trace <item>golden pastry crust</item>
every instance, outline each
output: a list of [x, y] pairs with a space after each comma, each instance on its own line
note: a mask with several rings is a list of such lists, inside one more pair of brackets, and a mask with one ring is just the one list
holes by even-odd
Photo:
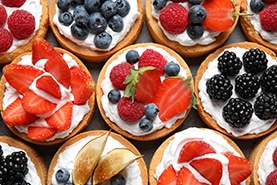
[[[77, 135], [70, 139], [61, 146], [56, 153], [53, 158], [50, 164], [48, 171], [47, 180], [47, 184], [50, 185], [52, 184], [51, 181], [57, 161], [59, 154], [63, 151], [68, 147], [73, 144], [79, 140], [88, 136], [99, 136], [104, 134], [109, 131], [101, 130], [94, 130], [85, 132], [82, 133]], [[112, 132], [111, 131], [109, 136], [118, 141], [127, 148], [134, 152], [136, 154], [141, 156], [141, 155], [137, 148], [131, 143], [126, 139], [120, 135]], [[139, 158], [138, 160], [137, 158], [138, 165], [139, 164], [143, 185], [147, 185], [148, 183], [148, 177], [147, 168], [144, 160], [142, 159], [144, 158]]]
[[138, 2], [138, 10], [140, 14], [137, 19], [132, 28], [124, 38], [124, 39], [119, 42], [114, 48], [109, 51], [101, 51], [93, 50], [83, 47], [81, 47], [67, 38], [60, 34], [58, 29], [52, 21], [54, 16], [56, 12], [56, 0], [50, 0], [49, 11], [49, 19], [50, 25], [54, 34], [56, 38], [60, 44], [62, 46], [66, 49], [72, 52], [76, 55], [85, 60], [89, 62], [102, 62], [106, 60], [113, 54], [119, 50], [135, 42], [137, 39], [139, 35], [142, 28], [143, 22], [143, 5], [142, 0], [137, 0]]
[[[169, 144], [174, 138], [174, 135], [172, 135], [163, 142], [156, 151], [153, 156], [149, 166], [149, 185], [155, 185], [157, 184], [157, 180], [154, 176], [154, 175], [156, 172], [156, 167], [158, 166], [162, 159], [164, 152], [166, 148]], [[211, 130], [217, 134], [218, 134], [222, 136], [228, 143], [230, 145], [242, 156], [240, 157], [245, 157], [242, 151], [241, 150], [234, 141], [233, 141], [225, 135], [217, 131], [213, 130]], [[250, 178], [248, 178], [246, 182], [246, 185], [250, 185]], [[210, 130], [212, 129], [203, 128], [199, 128], [202, 129], [206, 130]]]
[[[39, 145], [55, 145], [63, 142], [80, 132], [88, 125], [94, 113], [96, 101], [95, 98], [95, 91], [90, 98], [89, 101], [89, 105], [90, 109], [88, 113], [84, 116], [82, 120], [79, 124], [69, 135], [64, 138], [54, 139], [56, 140], [50, 141], [37, 141], [30, 139], [27, 135], [27, 134], [19, 132], [15, 127], [6, 125], [13, 133], [22, 139], [31, 143], [33, 143]], [[54, 48], [60, 53], [66, 53], [70, 55], [78, 64], [80, 68], [81, 68], [91, 76], [90, 72], [89, 71], [86, 67], [81, 61], [81, 60], [69, 52], [63, 49], [59, 48]], [[6, 81], [4, 75], [3, 75], [0, 82], [0, 106], [1, 114], [3, 114], [3, 106], [2, 108], [4, 94], [6, 89], [5, 85]], [[12, 63], [16, 63], [20, 62], [22, 56], [27, 55], [32, 53], [24, 53], [19, 56], [12, 61]]]
[[34, 164], [37, 171], [37, 173], [40, 178], [42, 185], [46, 185], [46, 179], [47, 169], [43, 159], [36, 151], [29, 146], [18, 140], [14, 138], [6, 136], [0, 136], [0, 142], [2, 142], [14, 147], [18, 148], [26, 152], [30, 159]]
[[[117, 124], [113, 122], [107, 117], [103, 108], [102, 102], [101, 99], [103, 95], [103, 90], [102, 92], [101, 84], [105, 76], [105, 75], [108, 65], [118, 58], [118, 56], [125, 52], [126, 50], [135, 49], [141, 47], [154, 46], [160, 48], [164, 50], [172, 56], [174, 56], [178, 61], [182, 67], [183, 68], [185, 69], [188, 76], [192, 76], [191, 72], [189, 68], [182, 58], [174, 51], [169, 48], [166, 47], [159, 44], [149, 43], [139, 43], [141, 44], [137, 44], [129, 46], [121, 50], [112, 56], [106, 63], [103, 67], [98, 77], [98, 80], [96, 88], [96, 97], [98, 106], [101, 114], [106, 123], [114, 130], [119, 133], [128, 138], [136, 140], [145, 141], [155, 140], [159, 138], [163, 137], [167, 135], [179, 127], [184, 121], [188, 115], [191, 109], [191, 107], [187, 110], [186, 114], [183, 118], [179, 119], [169, 128], [165, 128], [165, 127], [150, 134], [142, 136], [136, 136], [120, 128]], [[193, 80], [191, 82], [193, 85]]]
[[277, 127], [277, 119], [275, 122], [267, 131], [262, 132], [258, 134], [248, 134], [241, 136], [235, 137], [233, 134], [229, 133], [224, 129], [220, 127], [210, 114], [206, 113], [202, 105], [201, 101], [199, 97], [199, 90], [198, 86], [200, 79], [201, 81], [202, 76], [208, 67], [209, 62], [213, 61], [220, 53], [224, 51], [224, 49], [234, 47], [238, 47], [250, 49], [251, 48], [258, 48], [264, 51], [277, 61], [277, 59], [275, 53], [269, 49], [263, 46], [256, 43], [248, 42], [242, 42], [238, 43], [230, 44], [221, 48], [220, 48], [213, 53], [208, 56], [200, 65], [196, 74], [195, 81], [195, 86], [194, 86], [197, 99], [197, 109], [198, 113], [202, 119], [209, 127], [219, 131], [234, 139], [253, 139], [269, 133], [276, 129]]
[[[258, 32], [257, 32], [249, 19], [249, 17], [247, 16], [241, 16], [240, 19], [239, 19], [242, 30], [246, 38], [251, 41], [254, 42], [258, 43], [273, 50], [273, 51], [277, 52], [277, 45], [273, 44], [270, 43], [262, 38]], [[247, 5], [247, 0], [241, 0], [241, 11], [242, 13], [246, 13], [247, 11], [248, 3]]]
[[32, 49], [32, 44], [35, 37], [41, 37], [45, 38], [45, 37], [47, 33], [49, 23], [48, 20], [48, 1], [46, 0], [40, 0], [42, 7], [42, 13], [39, 28], [36, 32], [34, 36], [29, 41], [29, 42], [19, 47], [11, 52], [7, 53], [0, 53], [0, 63], [8, 63], [10, 62], [18, 56], [22, 54], [23, 53], [30, 52]]
[[[238, 21], [239, 17], [235, 17], [235, 21], [233, 25], [230, 29], [225, 32], [221, 33], [217, 38], [216, 36], [216, 41], [208, 45], [200, 45], [198, 44], [194, 46], [184, 46], [175, 41], [171, 41], [166, 37], [158, 24], [158, 21], [152, 15], [152, 0], [148, 0], [150, 1], [146, 1], [146, 23], [149, 31], [154, 40], [159, 43], [167, 46], [173, 49], [178, 53], [184, 57], [199, 57], [205, 54], [207, 54], [213, 51], [217, 48], [224, 44], [224, 43], [229, 37], [235, 28]], [[234, 0], [233, 2], [235, 9], [236, 12], [239, 12], [240, 8], [240, 0]]]

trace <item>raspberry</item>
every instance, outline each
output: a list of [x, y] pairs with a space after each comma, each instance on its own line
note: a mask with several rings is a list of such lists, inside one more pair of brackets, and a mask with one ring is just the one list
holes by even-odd
[[160, 70], [161, 74], [164, 74], [164, 67], [167, 63], [166, 59], [159, 53], [158, 52], [151, 49], [146, 49], [142, 54], [139, 59], [138, 66], [139, 68], [147, 66], [151, 66], [155, 67]]
[[3, 28], [0, 28], [0, 52], [4, 52], [8, 50], [11, 46], [13, 42], [13, 39], [11, 33], [7, 30]]
[[266, 181], [265, 185], [276, 185], [277, 174], [277, 170], [272, 171], [266, 178]]
[[1, 14], [0, 19], [0, 26], [3, 26], [5, 23], [7, 19], [7, 14], [6, 10], [4, 6], [0, 5], [0, 16]]
[[185, 31], [189, 24], [188, 11], [181, 5], [177, 3], [170, 3], [161, 10], [160, 13], [159, 19], [162, 26], [166, 31], [172, 34], [179, 34]]
[[124, 90], [126, 88], [127, 84], [124, 84], [125, 79], [130, 73], [130, 68], [133, 68], [134, 66], [126, 62], [119, 64], [113, 67], [110, 73], [110, 80], [114, 87], [115, 88], [119, 90]]
[[20, 7], [24, 4], [26, 0], [2, 0], [2, 4], [8, 7]]
[[137, 121], [143, 117], [144, 113], [144, 104], [140, 102], [136, 101], [132, 101], [132, 100], [133, 99], [124, 97], [119, 100], [117, 107], [119, 115], [123, 121], [132, 122]]
[[267, 6], [259, 13], [261, 25], [264, 30], [270, 32], [276, 32], [277, 30], [277, 4], [275, 3], [273, 4], [269, 4], [271, 5]]
[[8, 18], [8, 27], [10, 30], [13, 36], [18, 39], [24, 39], [28, 37], [34, 32], [35, 28], [35, 18], [32, 14], [27, 11], [23, 10], [15, 10]]
[[272, 158], [273, 158], [273, 162], [276, 168], [277, 166], [277, 148], [275, 148]]

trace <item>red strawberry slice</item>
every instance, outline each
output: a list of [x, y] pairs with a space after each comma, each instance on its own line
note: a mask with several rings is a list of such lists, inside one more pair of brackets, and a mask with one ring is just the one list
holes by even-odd
[[249, 177], [252, 172], [252, 168], [251, 165], [248, 160], [242, 157], [236, 156], [229, 152], [224, 154], [229, 160], [228, 166], [229, 176], [231, 184], [232, 185], [236, 185], [243, 181], [248, 177]]
[[159, 116], [162, 121], [165, 121], [178, 114], [186, 110], [191, 103], [192, 101], [192, 90], [189, 83], [189, 80], [186, 80], [180, 77], [180, 78], [176, 77], [178, 78], [168, 78], [163, 81], [159, 86], [153, 101], [158, 107], [160, 111], [159, 112]]
[[203, 182], [198, 181], [196, 177], [194, 175], [188, 168], [184, 167], [182, 167], [178, 173], [177, 176], [177, 185], [209, 185]]
[[196, 157], [211, 153], [216, 153], [213, 147], [209, 144], [203, 141], [191, 141], [184, 144], [184, 145], [181, 150], [178, 160], [178, 163], [187, 162], [188, 162]]
[[201, 159], [196, 159], [190, 162], [191, 166], [197, 170], [200, 174], [210, 182], [213, 184], [219, 184], [222, 176], [222, 165], [220, 161], [216, 159], [212, 158], [199, 158]]
[[42, 90], [59, 99], [61, 98], [61, 91], [59, 86], [55, 80], [50, 76], [43, 76], [39, 78], [36, 83], [36, 87]]
[[3, 112], [3, 117], [2, 117], [4, 121], [7, 125], [13, 126], [26, 125], [35, 121], [38, 117], [32, 114], [30, 114], [23, 109], [20, 98], [17, 98], [14, 102], [9, 105]]
[[28, 137], [34, 140], [39, 141], [44, 141], [50, 138], [55, 135], [55, 134], [57, 130], [53, 128], [41, 127], [37, 127], [31, 126], [29, 127], [28, 128], [28, 134], [27, 132]]
[[172, 165], [169, 166], [163, 171], [158, 180], [157, 185], [176, 185], [177, 179], [176, 172]]
[[79, 67], [73, 67], [70, 69], [71, 79], [71, 87], [72, 91], [71, 91], [74, 96], [74, 104], [79, 105], [85, 104], [89, 99], [91, 97], [95, 90], [95, 84], [91, 76]]
[[22, 99], [22, 105], [23, 107], [28, 113], [36, 115], [45, 113], [50, 111], [54, 109], [55, 109], [56, 106], [57, 105], [49, 101], [38, 95], [32, 91], [31, 90], [27, 90], [24, 94], [23, 98]]
[[3, 73], [5, 77], [7, 82], [21, 94], [23, 94], [29, 87], [32, 83], [35, 78], [44, 73], [41, 71], [31, 66], [26, 65], [14, 64], [7, 64], [3, 69]]
[[50, 117], [46, 118], [46, 122], [52, 127], [58, 129], [56, 130], [64, 131], [70, 128], [72, 119], [72, 115], [73, 105], [71, 102], [69, 102], [64, 105], [52, 115]]

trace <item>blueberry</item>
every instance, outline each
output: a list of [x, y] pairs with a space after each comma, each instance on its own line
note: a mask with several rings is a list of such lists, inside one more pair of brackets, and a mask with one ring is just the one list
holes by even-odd
[[74, 185], [72, 182], [68, 182], [63, 185]]
[[108, 96], [109, 101], [113, 104], [116, 104], [118, 102], [121, 97], [121, 95], [120, 91], [116, 89], [113, 89], [109, 91]]
[[139, 58], [140, 57], [138, 52], [135, 50], [129, 50], [126, 54], [126, 58], [127, 62], [131, 64], [136, 64], [134, 63], [138, 62]]
[[66, 11], [70, 8], [71, 4], [71, 0], [58, 0], [57, 2], [57, 6], [60, 10], [65, 11]]
[[251, 0], [250, 2], [250, 6], [251, 10], [255, 13], [258, 13], [262, 11], [265, 5], [264, 6], [264, 1], [262, 0]]
[[84, 0], [84, 5], [86, 9], [90, 14], [94, 12], [98, 12], [100, 10], [101, 4], [101, 0]]
[[151, 131], [153, 127], [153, 121], [149, 119], [145, 118], [142, 118], [139, 122], [139, 126], [142, 131], [147, 132]]
[[98, 34], [94, 37], [94, 43], [97, 48], [102, 49], [107, 49], [110, 45], [112, 41], [112, 36], [108, 33], [104, 31], [105, 32], [102, 32]]
[[88, 26], [90, 30], [93, 34], [97, 34], [102, 32], [106, 30], [107, 26], [107, 20], [103, 17], [101, 13], [97, 12], [90, 14]]
[[88, 37], [89, 31], [87, 27], [80, 27], [74, 23], [71, 27], [71, 32], [73, 37], [75, 37], [75, 38], [80, 40], [84, 40]]
[[108, 19], [117, 13], [117, 7], [116, 3], [110, 0], [106, 0], [108, 1], [105, 1], [102, 5], [100, 9], [100, 11], [105, 18]]
[[117, 0], [115, 1], [117, 8], [117, 14], [121, 16], [121, 17], [125, 17], [130, 11], [130, 5], [127, 0]]
[[115, 175], [114, 177], [112, 177], [110, 181], [111, 181], [111, 185], [125, 185], [126, 184], [126, 180], [125, 179], [121, 174], [119, 174]]
[[154, 120], [156, 117], [159, 111], [159, 110], [156, 104], [152, 103], [148, 104], [147, 104], [144, 111], [146, 118], [148, 118], [150, 120]]
[[164, 72], [169, 76], [177, 76], [180, 71], [180, 67], [179, 64], [176, 63], [172, 61], [170, 61], [170, 62], [166, 64], [164, 68]]
[[116, 14], [115, 15], [111, 17], [108, 21], [108, 24], [111, 29], [115, 32], [119, 32], [123, 30], [124, 24], [124, 23], [123, 19], [120, 15]]
[[167, 0], [154, 0], [153, 5], [156, 10], [160, 10], [166, 6]]
[[199, 5], [194, 5], [189, 9], [188, 13], [189, 19], [192, 23], [199, 23], [203, 22], [206, 18], [207, 14], [206, 10], [203, 6]]
[[200, 4], [201, 4], [202, 0], [188, 0], [189, 3], [193, 5]]
[[67, 26], [71, 25], [71, 24], [73, 21], [73, 17], [71, 13], [67, 11], [63, 12], [61, 12], [58, 17], [59, 22], [64, 25]]
[[73, 12], [73, 17], [75, 22], [78, 26], [85, 27], [88, 25], [89, 19], [89, 15], [86, 10], [84, 6], [83, 5], [79, 5], [77, 6], [76, 6]]
[[70, 177], [70, 174], [68, 170], [64, 168], [62, 168], [58, 170], [55, 175], [56, 179], [58, 183], [64, 183], [68, 181]]
[[204, 32], [204, 27], [200, 24], [189, 24], [188, 28], [187, 29], [187, 33], [189, 37], [193, 40], [198, 39], [201, 37], [202, 37], [202, 36]]
[[71, 6], [74, 8], [79, 5], [83, 5], [84, 4], [84, 0], [71, 0]]

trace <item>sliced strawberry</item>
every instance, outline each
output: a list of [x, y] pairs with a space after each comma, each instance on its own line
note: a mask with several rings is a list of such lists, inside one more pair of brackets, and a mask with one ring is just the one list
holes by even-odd
[[33, 67], [28, 65], [12, 64], [7, 64], [3, 69], [3, 73], [7, 82], [21, 94], [23, 94], [29, 87], [35, 78], [42, 74], [44, 72]]
[[95, 90], [95, 84], [91, 76], [81, 69], [82, 68], [77, 67], [73, 67], [70, 69], [71, 79], [71, 85], [72, 93], [74, 96], [74, 104], [80, 105], [85, 104], [94, 92]]
[[7, 125], [13, 126], [26, 125], [35, 121], [38, 117], [32, 114], [30, 114], [23, 109], [20, 98], [18, 98], [13, 102], [3, 111], [3, 115], [2, 117], [4, 121]]
[[45, 119], [49, 126], [50, 125], [52, 127], [58, 129], [56, 130], [64, 131], [70, 128], [72, 119], [72, 115], [73, 105], [71, 102], [69, 102], [64, 105], [52, 115], [49, 117]]
[[192, 91], [189, 82], [189, 80], [184, 80], [184, 79], [180, 77], [181, 78], [175, 77], [177, 78], [168, 78], [163, 81], [159, 86], [153, 101], [158, 107], [160, 111], [159, 112], [159, 116], [162, 121], [165, 121], [178, 114], [186, 110], [191, 103], [192, 101]]
[[55, 109], [56, 106], [57, 105], [49, 101], [38, 95], [32, 91], [31, 90], [27, 90], [24, 94], [24, 95], [22, 99], [22, 105], [23, 107], [28, 113], [38, 115], [38, 114], [42, 114], [50, 111], [54, 109]]
[[185, 162], [189, 162], [191, 160], [196, 157], [210, 153], [215, 153], [215, 151], [213, 147], [209, 144], [203, 141], [190, 141], [183, 145], [183, 146], [180, 153], [178, 160], [179, 163]]
[[209, 185], [203, 182], [198, 181], [197, 179], [191, 171], [187, 168], [183, 166], [180, 170], [177, 175], [177, 185]]
[[59, 86], [55, 80], [50, 76], [43, 76], [39, 78], [36, 83], [36, 87], [42, 90], [59, 99], [61, 98], [61, 91]]
[[57, 130], [53, 128], [41, 127], [37, 127], [31, 126], [29, 127], [28, 128], [28, 134], [27, 132], [28, 137], [34, 140], [39, 141], [44, 141], [50, 138], [56, 134]]
[[232, 185], [236, 185], [243, 181], [248, 177], [249, 177], [252, 172], [252, 168], [251, 165], [248, 160], [242, 157], [236, 156], [229, 152], [224, 154], [229, 160], [228, 166], [229, 176], [231, 184]]
[[158, 180], [157, 185], [176, 185], [177, 179], [176, 172], [172, 165], [169, 166], [163, 171]]
[[220, 161], [216, 159], [212, 158], [199, 158], [201, 159], [196, 159], [191, 161], [190, 163], [192, 167], [196, 169], [200, 174], [210, 182], [213, 184], [219, 184], [220, 180], [222, 176], [222, 165]]

